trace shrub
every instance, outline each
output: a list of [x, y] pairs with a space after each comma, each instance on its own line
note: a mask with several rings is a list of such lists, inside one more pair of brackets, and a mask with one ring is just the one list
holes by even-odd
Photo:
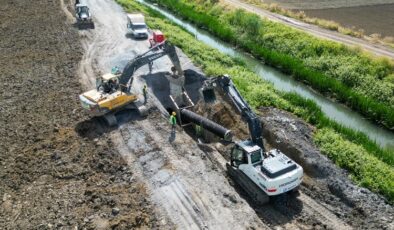
[[256, 15], [240, 9], [232, 10], [220, 10], [221, 14], [209, 15], [213, 7], [219, 7], [218, 5], [208, 4], [204, 7], [188, 0], [158, 0], [158, 2], [198, 25], [205, 27], [214, 34], [226, 41], [234, 44], [262, 59], [268, 64], [277, 67], [285, 73], [292, 75], [300, 81], [305, 81], [315, 89], [336, 99], [377, 123], [390, 128], [394, 128], [394, 85], [388, 84], [384, 79], [394, 72], [394, 65], [386, 59], [374, 59], [364, 54], [358, 49], [352, 49], [338, 43], [322, 40], [280, 24], [260, 18]]

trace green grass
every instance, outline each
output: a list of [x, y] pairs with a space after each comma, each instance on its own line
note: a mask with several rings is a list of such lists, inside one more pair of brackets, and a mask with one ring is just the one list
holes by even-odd
[[239, 10], [225, 10], [216, 4], [212, 4], [208, 1], [176, 0], [157, 0], [156, 2], [164, 6], [175, 13], [199, 26], [204, 28], [225, 41], [229, 42], [262, 59], [268, 64], [276, 67], [298, 80], [306, 82], [318, 91], [339, 101], [377, 123], [389, 128], [394, 128], [394, 82], [392, 78], [394, 67], [388, 60], [372, 58], [356, 49], [351, 49], [336, 43], [315, 38], [286, 26], [263, 19], [254, 14]]
[[[174, 25], [157, 12], [131, 0], [117, 0], [127, 11], [142, 11], [146, 16], [147, 22], [151, 28], [159, 29], [163, 31], [171, 42], [179, 47], [186, 54], [191, 58], [194, 64], [199, 66], [204, 70], [205, 74], [213, 76], [226, 73], [230, 75], [237, 87], [248, 102], [255, 108], [262, 106], [273, 106], [290, 112], [310, 123], [317, 127], [316, 142], [322, 152], [327, 155], [336, 163], [340, 166], [349, 170], [353, 180], [361, 185], [371, 189], [387, 197], [390, 202], [394, 202], [391, 183], [393, 174], [394, 156], [393, 151], [380, 149], [375, 143], [371, 141], [363, 134], [344, 127], [327, 118], [316, 104], [310, 100], [306, 100], [295, 94], [279, 92], [275, 90], [271, 84], [263, 80], [251, 70], [247, 69], [243, 63], [207, 46], [196, 40], [193, 36], [179, 27]], [[359, 165], [352, 164], [352, 158], [368, 159], [364, 161], [358, 161]], [[361, 174], [359, 171], [360, 167], [364, 170]], [[335, 141], [335, 146], [329, 145]], [[346, 156], [351, 159], [346, 162]], [[353, 155], [346, 155], [351, 152]], [[385, 177], [381, 175], [390, 175]]]
[[348, 170], [351, 174], [353, 180], [358, 182], [362, 186], [367, 187], [376, 192], [383, 191], [387, 198], [392, 201], [394, 200], [394, 170], [387, 165], [378, 160], [367, 153], [366, 150], [359, 146], [346, 140], [336, 133], [329, 129], [320, 129], [315, 136], [315, 141], [320, 148], [321, 152], [334, 159], [339, 166]]

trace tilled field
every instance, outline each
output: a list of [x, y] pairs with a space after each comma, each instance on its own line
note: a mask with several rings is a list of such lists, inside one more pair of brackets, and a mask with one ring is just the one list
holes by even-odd
[[338, 8], [351, 7], [364, 6], [368, 6], [382, 4], [387, 4], [394, 3], [394, 1], [392, 0], [376, 0], [372, 1], [366, 0], [262, 0], [262, 2], [267, 3], [275, 3], [289, 9], [315, 9]]
[[[132, 169], [127, 167], [123, 159], [113, 148], [105, 134], [107, 130], [81, 113], [77, 97], [81, 90], [78, 78], [75, 74], [77, 66], [82, 56], [82, 52], [77, 31], [68, 24], [58, 1], [23, 1], [5, 0], [0, 5], [1, 32], [0, 37], [0, 121], [1, 125], [0, 132], [0, 229], [75, 229], [95, 227], [105, 229], [110, 227], [128, 229], [140, 226], [151, 226], [155, 218], [149, 202], [146, 198], [144, 185], [134, 181]], [[92, 127], [100, 135], [95, 136], [86, 135], [86, 127]]]
[[345, 27], [363, 30], [366, 35], [379, 34], [383, 37], [393, 37], [394, 20], [393, 16], [394, 8], [394, 0], [379, 0], [375, 1], [357, 0], [346, 1], [344, 0], [301, 0], [263, 0], [262, 2], [270, 4], [277, 4], [287, 9], [291, 9], [295, 11], [304, 11], [308, 17], [315, 17], [336, 22]]
[[320, 18], [337, 22], [344, 26], [351, 28], [354, 27], [358, 29], [363, 29], [367, 35], [377, 33], [383, 36], [389, 36], [394, 37], [394, 30], [391, 28], [394, 28], [394, 4], [385, 4], [381, 5], [361, 6], [340, 8], [328, 9], [318, 9], [304, 10], [307, 16]]

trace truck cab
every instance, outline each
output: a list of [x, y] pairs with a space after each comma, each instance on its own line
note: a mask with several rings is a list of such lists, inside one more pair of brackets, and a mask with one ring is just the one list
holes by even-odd
[[84, 1], [80, 1], [76, 4], [75, 5], [75, 14], [76, 18], [79, 23], [91, 23], [92, 21], [92, 17], [89, 8], [85, 2]]
[[149, 34], [148, 32], [148, 28], [145, 22], [144, 15], [139, 13], [137, 14], [127, 14], [127, 35], [129, 35], [135, 38], [148, 38]]
[[298, 188], [302, 181], [303, 172], [303, 168], [278, 150], [276, 149], [264, 153], [260, 147], [249, 140], [248, 140], [237, 143], [231, 151], [231, 166], [234, 168], [239, 170], [249, 178], [268, 195], [271, 196], [281, 194]]

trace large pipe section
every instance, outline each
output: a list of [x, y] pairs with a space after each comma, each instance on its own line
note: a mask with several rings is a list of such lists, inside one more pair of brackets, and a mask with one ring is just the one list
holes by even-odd
[[185, 121], [191, 122], [195, 124], [199, 125], [203, 128], [228, 141], [232, 139], [232, 135], [231, 130], [229, 130], [222, 126], [204, 117], [189, 110], [185, 109], [181, 109], [180, 112], [182, 120]]

